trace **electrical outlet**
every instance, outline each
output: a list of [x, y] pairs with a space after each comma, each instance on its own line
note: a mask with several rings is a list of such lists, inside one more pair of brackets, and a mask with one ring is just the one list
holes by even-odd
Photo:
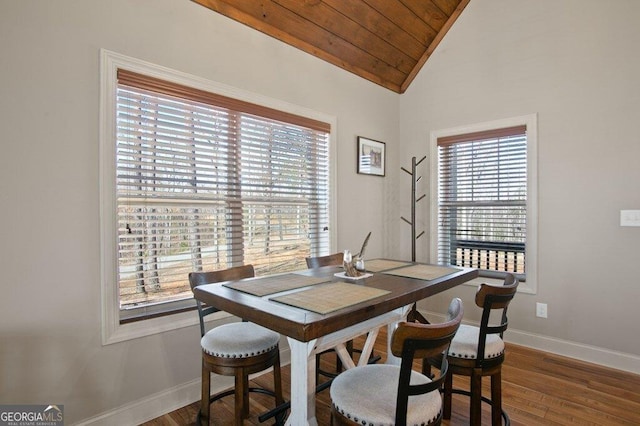
[[547, 318], [547, 304], [545, 303], [541, 303], [537, 302], [536, 305], [536, 316], [542, 318]]

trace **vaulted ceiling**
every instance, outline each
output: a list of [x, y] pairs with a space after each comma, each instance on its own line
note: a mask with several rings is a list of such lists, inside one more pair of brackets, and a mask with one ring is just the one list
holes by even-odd
[[397, 93], [403, 93], [408, 87], [470, 0], [192, 0], [197, 3], [282, 41]]

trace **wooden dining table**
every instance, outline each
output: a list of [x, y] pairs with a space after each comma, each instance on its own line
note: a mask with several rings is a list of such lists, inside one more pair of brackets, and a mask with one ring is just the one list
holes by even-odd
[[[432, 265], [386, 259], [373, 259], [366, 262], [367, 276], [359, 279], [345, 278], [341, 267], [324, 267], [283, 274], [198, 286], [194, 291], [195, 297], [202, 302], [277, 332], [286, 337], [291, 351], [291, 390], [290, 411], [286, 425], [317, 425], [315, 414], [316, 369], [315, 354], [334, 347], [346, 368], [356, 367], [345, 347], [345, 342], [359, 336], [368, 334], [360, 358], [361, 364], [367, 362], [380, 327], [387, 326], [389, 341], [396, 323], [403, 320], [415, 302], [454, 287], [477, 277], [478, 273], [476, 269]], [[392, 356], [388, 347], [387, 363], [399, 363], [398, 359]]]

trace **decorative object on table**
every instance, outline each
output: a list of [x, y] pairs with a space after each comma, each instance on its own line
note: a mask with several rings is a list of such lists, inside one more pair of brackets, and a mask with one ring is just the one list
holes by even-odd
[[[425, 160], [427, 156], [424, 156], [417, 162], [415, 155], [412, 159], [412, 165], [411, 172], [403, 167], [400, 168], [412, 177], [411, 196], [411, 219], [407, 220], [404, 216], [400, 218], [411, 226], [412, 262], [416, 262], [416, 241], [425, 233], [423, 231], [416, 235], [416, 204], [425, 197], [425, 193], [416, 199], [416, 184], [421, 178], [421, 176], [417, 176], [417, 166]], [[417, 310], [417, 305], [415, 302], [412, 308], [408, 315], [407, 320], [411, 322], [416, 321], [428, 324], [428, 322]]]
[[362, 273], [356, 269], [353, 261], [353, 257], [349, 250], [344, 251], [343, 263], [344, 273], [346, 277], [359, 277]]
[[348, 276], [345, 270], [344, 272], [335, 273], [334, 276], [343, 280], [345, 280], [351, 282], [356, 282], [363, 279], [373, 276], [373, 273], [359, 272], [361, 274], [357, 276]]
[[365, 272], [364, 258], [364, 254], [370, 237], [371, 236], [371, 232], [369, 232], [364, 241], [359, 253], [354, 256], [353, 262], [356, 270], [363, 272]]
[[359, 277], [363, 275], [365, 270], [364, 263], [364, 254], [369, 240], [372, 232], [369, 232], [364, 241], [362, 246], [360, 250], [356, 255], [352, 255], [349, 250], [344, 250], [343, 261], [344, 275], [347, 277]]
[[385, 176], [386, 143], [359, 136], [357, 138], [357, 173], [380, 176]]

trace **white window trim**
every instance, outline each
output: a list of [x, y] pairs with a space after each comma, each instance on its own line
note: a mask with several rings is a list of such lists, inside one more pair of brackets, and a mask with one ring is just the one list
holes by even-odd
[[[502, 128], [525, 125], [527, 130], [527, 227], [526, 260], [527, 264], [526, 281], [519, 284], [518, 291], [524, 293], [537, 294], [537, 250], [538, 224], [537, 213], [538, 209], [537, 202], [538, 197], [537, 186], [537, 114], [532, 114], [451, 128], [432, 131], [430, 135], [430, 192], [431, 196], [430, 227], [432, 231], [430, 237], [430, 262], [437, 263], [438, 256], [437, 247], [438, 237], [437, 233], [438, 225], [438, 151], [437, 142], [438, 138]], [[501, 280], [483, 278], [473, 279], [465, 284], [476, 286], [483, 282], [499, 284]]]
[[[337, 240], [336, 207], [336, 162], [331, 157], [336, 151], [336, 117], [282, 101], [246, 91], [168, 68], [106, 50], [101, 48], [100, 57], [101, 80], [100, 85], [100, 190], [101, 264], [102, 330], [102, 344], [106, 345], [198, 324], [197, 314], [193, 312], [184, 312], [120, 325], [117, 271], [117, 258], [115, 176], [116, 159], [114, 146], [116, 123], [116, 101], [117, 69], [122, 68], [229, 97], [329, 123], [331, 127], [329, 146], [330, 153], [330, 231], [330, 239], [332, 246]], [[213, 319], [221, 318], [230, 315], [220, 311]]]

